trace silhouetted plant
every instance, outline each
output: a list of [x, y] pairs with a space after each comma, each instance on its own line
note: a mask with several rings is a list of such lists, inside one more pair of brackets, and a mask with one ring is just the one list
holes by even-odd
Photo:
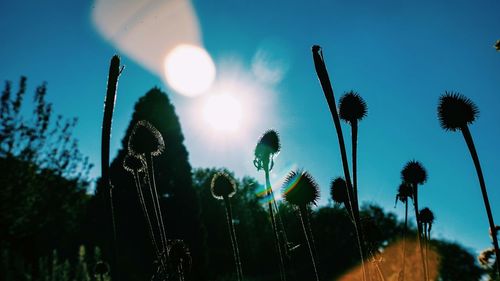
[[359, 210], [358, 196], [357, 175], [357, 146], [358, 126], [358, 122], [362, 120], [366, 116], [367, 112], [367, 108], [366, 103], [358, 93], [351, 91], [341, 97], [339, 103], [339, 112], [340, 118], [351, 125], [352, 147], [352, 156], [353, 182], [353, 193], [354, 197], [355, 207]]
[[[114, 212], [113, 191], [113, 187], [110, 182], [109, 177], [109, 152], [112, 123], [112, 119], [116, 97], [118, 79], [123, 67], [120, 68], [120, 58], [116, 55], [111, 58], [107, 86], [107, 91], [104, 103], [104, 111], [102, 127], [101, 144], [101, 175], [104, 185], [109, 188], [110, 204], [110, 210], [112, 221], [113, 244], [116, 244], [116, 226]], [[113, 266], [112, 276], [115, 281], [119, 279], [117, 272], [115, 252], [115, 245], [111, 245], [112, 259], [111, 261]]]
[[176, 272], [178, 276], [179, 281], [184, 281], [186, 273], [191, 270], [191, 265], [192, 261], [190, 252], [188, 248], [185, 244], [183, 240], [178, 239], [170, 241], [168, 249], [170, 261]]
[[497, 40], [494, 46], [497, 51], [500, 51], [500, 40]]
[[231, 204], [229, 198], [233, 196], [236, 192], [236, 188], [234, 180], [227, 174], [222, 172], [219, 172], [213, 176], [211, 184], [211, 191], [214, 198], [219, 200], [223, 200], [225, 206], [228, 226], [236, 269], [237, 280], [241, 281], [243, 278], [239, 249], [234, 227], [232, 215]]
[[319, 79], [333, 119], [337, 134], [343, 167], [344, 175], [347, 186], [347, 192], [350, 203], [350, 211], [354, 220], [354, 225], [358, 242], [360, 249], [360, 253], [363, 271], [363, 280], [367, 280], [366, 269], [364, 263], [364, 245], [360, 224], [359, 209], [355, 208], [354, 192], [351, 180], [343, 135], [339, 116], [337, 112], [334, 93], [326, 67], [323, 56], [321, 47], [317, 45], [312, 46], [313, 59], [317, 75]]
[[421, 163], [417, 161], [413, 160], [407, 163], [401, 172], [402, 179], [405, 183], [410, 185], [412, 189], [414, 209], [417, 225], [418, 231], [417, 229], [418, 242], [424, 273], [425, 279], [427, 275], [426, 271], [427, 272], [423, 250], [421, 233], [422, 235], [422, 227], [419, 214], [418, 202], [418, 186], [426, 182], [427, 178], [427, 173], [425, 169]]
[[315, 259], [315, 250], [313, 251], [314, 246], [312, 232], [309, 220], [309, 206], [316, 203], [319, 198], [319, 187], [311, 175], [305, 171], [291, 171], [287, 176], [283, 186], [283, 196], [287, 202], [297, 207], [303, 230], [309, 250], [316, 280], [318, 281], [319, 279], [317, 267], [317, 263]]
[[412, 199], [413, 198], [412, 189], [410, 185], [404, 182], [399, 185], [398, 192], [397, 192], [395, 204], [399, 201], [401, 201], [405, 206], [405, 215], [403, 233], [403, 242], [402, 246], [403, 250], [402, 267], [402, 269], [400, 273], [400, 280], [404, 280], [405, 276], [406, 248], [406, 235], [408, 227], [408, 199]]
[[[458, 93], [451, 92], [447, 92], [440, 97], [437, 110], [439, 119], [441, 126], [444, 130], [454, 132], [460, 130], [462, 133], [465, 140], [474, 163], [480, 186], [486, 211], [490, 229], [495, 229], [495, 224], [491, 210], [486, 186], [481, 167], [480, 162], [471, 133], [468, 127], [468, 125], [473, 123], [479, 114], [479, 110], [475, 104], [468, 98]], [[498, 242], [497, 235], [493, 235], [492, 238], [495, 251], [497, 257], [500, 256], [500, 252]], [[500, 260], [497, 258], [497, 271], [500, 276]]]
[[265, 174], [266, 186], [266, 195], [271, 222], [274, 234], [274, 241], [279, 257], [279, 261], [280, 277], [282, 281], [286, 281], [286, 273], [284, 263], [283, 254], [278, 232], [278, 227], [276, 222], [273, 208], [276, 208], [276, 212], [278, 212], [276, 205], [272, 188], [270, 181], [269, 174], [270, 170], [274, 167], [274, 158], [279, 152], [281, 148], [279, 137], [277, 132], [273, 130], [269, 130], [262, 135], [257, 144], [254, 151], [254, 155], [255, 157], [253, 163], [257, 170], [263, 170]]
[[423, 208], [420, 212], [419, 216], [421, 221], [423, 233], [425, 244], [425, 254], [427, 273], [427, 279], [429, 279], [429, 257], [428, 257], [430, 241], [430, 235], [431, 231], [434, 221], [434, 215], [432, 211], [428, 208]]
[[[143, 165], [146, 172], [146, 181], [148, 185], [154, 212], [155, 219], [159, 235], [159, 239], [155, 239], [154, 231], [150, 229], [152, 236], [153, 244], [160, 241], [157, 246], [157, 258], [165, 271], [164, 274], [168, 274], [166, 265], [168, 258], [168, 253], [167, 249], [168, 245], [165, 227], [162, 212], [160, 206], [154, 171], [154, 165], [153, 156], [158, 156], [164, 152], [165, 144], [162, 135], [152, 124], [144, 120], [140, 120], [134, 126], [128, 142], [128, 150], [130, 155], [136, 158], [135, 160], [126, 156], [124, 159], [124, 166], [127, 170], [126, 164], [131, 164], [128, 168], [130, 170], [132, 166], [139, 167]], [[145, 198], [140, 185], [140, 179], [138, 174], [139, 168], [134, 173], [139, 199], [141, 202], [143, 210], [145, 210], [147, 219], [150, 218]], [[147, 224], [152, 225], [151, 220]]]
[[351, 209], [350, 204], [348, 197], [347, 190], [347, 185], [345, 181], [342, 177], [338, 177], [333, 180], [332, 181], [330, 187], [330, 194], [333, 201], [338, 204], [344, 204], [344, 205], [346, 209], [347, 213], [352, 221], [353, 221], [352, 215], [353, 214], [348, 211]]
[[98, 261], [94, 267], [94, 273], [96, 277], [97, 281], [104, 281], [106, 276], [107, 275], [109, 271], [109, 267], [108, 266], [105, 262], [101, 261]]

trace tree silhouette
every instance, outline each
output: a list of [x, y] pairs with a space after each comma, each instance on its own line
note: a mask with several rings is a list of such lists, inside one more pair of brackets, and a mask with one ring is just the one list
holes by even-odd
[[[493, 232], [492, 238], [495, 251], [497, 257], [500, 256], [500, 252], [495, 227], [496, 227], [491, 210], [486, 186], [481, 167], [480, 162], [471, 133], [470, 132], [468, 125], [473, 123], [479, 114], [479, 110], [475, 104], [468, 98], [458, 93], [451, 92], [447, 92], [440, 97], [437, 112], [441, 127], [445, 130], [454, 132], [460, 130], [462, 133], [474, 163], [480, 186], [489, 224], [490, 228]], [[500, 275], [500, 259], [496, 259], [497, 264], [496, 265], [498, 274]]]

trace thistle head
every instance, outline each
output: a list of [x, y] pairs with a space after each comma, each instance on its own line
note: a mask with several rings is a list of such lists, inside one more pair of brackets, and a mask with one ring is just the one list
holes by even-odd
[[407, 203], [408, 199], [409, 198], [413, 198], [413, 194], [411, 186], [404, 182], [400, 184], [396, 197], [396, 204], [397, 202], [397, 201], [401, 201], [403, 204]]
[[494, 46], [497, 51], [500, 51], [500, 40], [497, 40]]
[[177, 239], [169, 242], [168, 251], [170, 260], [175, 264], [183, 264], [185, 269], [189, 270], [192, 261], [190, 251], [188, 247], [186, 245], [183, 240]]
[[123, 166], [125, 170], [133, 174], [137, 172], [141, 172], [145, 170], [146, 166], [144, 159], [140, 156], [135, 156], [131, 154], [127, 154], [124, 158], [123, 162]]
[[355, 122], [359, 121], [365, 117], [367, 113], [367, 107], [366, 103], [360, 95], [354, 91], [350, 91], [341, 97], [339, 103], [339, 115], [341, 119], [351, 124]]
[[438, 118], [441, 126], [444, 130], [455, 131], [459, 130], [464, 127], [474, 122], [477, 117], [478, 117], [479, 111], [478, 107], [468, 98], [459, 93], [451, 92], [445, 92], [445, 94], [440, 97], [438, 106], [437, 110], [438, 114]]
[[268, 130], [261, 136], [256, 146], [254, 153], [256, 159], [265, 159], [273, 155], [278, 153], [280, 150], [280, 142], [278, 133], [274, 130]]
[[347, 205], [349, 201], [348, 194], [347, 185], [345, 181], [342, 177], [338, 177], [331, 181], [330, 191], [331, 197], [332, 198], [334, 202]]
[[234, 181], [231, 176], [224, 172], [217, 172], [213, 177], [211, 183], [211, 192], [213, 197], [219, 200], [224, 198], [225, 197], [229, 198], [233, 196], [236, 192], [236, 185]]
[[101, 261], [97, 262], [94, 268], [94, 273], [99, 276], [101, 276], [107, 274], [109, 272], [109, 268], [107, 264], [105, 262]]
[[402, 180], [406, 183], [408, 183], [416, 185], [425, 183], [427, 179], [427, 174], [425, 169], [419, 161], [413, 160], [411, 161], [410, 161], [406, 164], [401, 172]]
[[136, 156], [150, 154], [154, 156], [158, 156], [163, 152], [165, 148], [165, 144], [163, 138], [161, 134], [152, 124], [145, 120], [141, 120], [136, 123], [133, 129], [130, 137], [128, 143], [128, 148], [130, 153]]
[[424, 208], [420, 210], [419, 216], [422, 223], [425, 223], [431, 225], [433, 224], [435, 218], [433, 212], [428, 208]]
[[284, 182], [282, 190], [283, 190], [283, 196], [287, 202], [295, 206], [304, 207], [311, 204], [316, 204], [319, 197], [319, 187], [315, 180], [308, 172], [299, 170], [300, 171], [291, 171], [287, 176]]

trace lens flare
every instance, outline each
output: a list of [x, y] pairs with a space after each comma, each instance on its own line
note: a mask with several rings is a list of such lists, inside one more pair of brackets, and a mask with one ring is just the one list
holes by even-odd
[[215, 64], [209, 54], [204, 49], [194, 45], [181, 44], [179, 45], [169, 52], [165, 59], [164, 66], [167, 83], [176, 91], [181, 94], [192, 97], [199, 95], [208, 90], [211, 86], [215, 78], [216, 72]]
[[236, 98], [231, 95], [227, 94], [217, 94], [209, 97], [204, 105], [203, 110], [203, 120], [211, 127], [215, 130], [221, 132], [234, 132], [239, 129], [242, 117], [242, 107], [240, 103]]

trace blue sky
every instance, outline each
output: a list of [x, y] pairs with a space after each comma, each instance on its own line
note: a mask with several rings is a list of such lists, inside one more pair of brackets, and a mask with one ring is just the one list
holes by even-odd
[[[482, 163], [494, 216], [500, 221], [500, 196], [498, 170], [500, 166], [500, 127], [496, 125], [500, 119], [500, 54], [492, 46], [500, 36], [500, 4], [496, 1], [277, 1], [193, 1], [203, 45], [214, 60], [220, 74], [243, 80], [256, 91], [253, 103], [246, 104], [246, 119], [256, 117], [244, 138], [204, 136], [189, 115], [203, 98], [187, 98], [173, 92], [158, 75], [144, 67], [141, 62], [124, 54], [113, 42], [105, 39], [92, 21], [93, 5], [85, 1], [4, 1], [0, 2], [0, 79], [17, 81], [20, 75], [27, 75], [30, 90], [43, 81], [48, 81], [49, 100], [53, 102], [57, 113], [80, 118], [75, 133], [82, 150], [96, 166], [91, 175], [99, 176], [100, 127], [109, 58], [116, 53], [121, 54], [126, 69], [121, 77], [113, 127], [112, 149], [116, 153], [132, 112], [134, 102], [154, 85], [167, 91], [179, 113], [193, 167], [226, 166], [239, 176], [250, 175], [262, 180], [262, 175], [253, 170], [251, 154], [258, 134], [272, 127], [280, 132], [283, 150], [277, 158], [274, 176], [276, 183], [291, 167], [301, 167], [310, 171], [322, 188], [322, 204], [327, 204], [329, 181], [342, 173], [336, 135], [324, 97], [314, 71], [310, 49], [313, 44], [321, 44], [337, 98], [347, 90], [357, 90], [368, 103], [368, 116], [360, 123], [359, 140], [359, 185], [361, 201], [376, 203], [401, 215], [403, 208], [394, 209], [394, 195], [400, 180], [400, 171], [406, 162], [413, 159], [421, 161], [427, 169], [429, 179], [420, 192], [420, 204], [431, 208], [436, 216], [434, 236], [458, 241], [477, 251], [489, 246], [488, 225], [474, 168], [461, 134], [445, 132], [439, 126], [436, 115], [438, 97], [447, 90], [459, 91], [472, 99], [480, 109], [480, 116], [471, 128]], [[265, 51], [273, 67], [280, 71], [280, 79], [270, 84], [255, 80], [251, 73], [252, 65], [258, 51]], [[349, 143], [349, 127], [344, 125], [344, 136]]]

